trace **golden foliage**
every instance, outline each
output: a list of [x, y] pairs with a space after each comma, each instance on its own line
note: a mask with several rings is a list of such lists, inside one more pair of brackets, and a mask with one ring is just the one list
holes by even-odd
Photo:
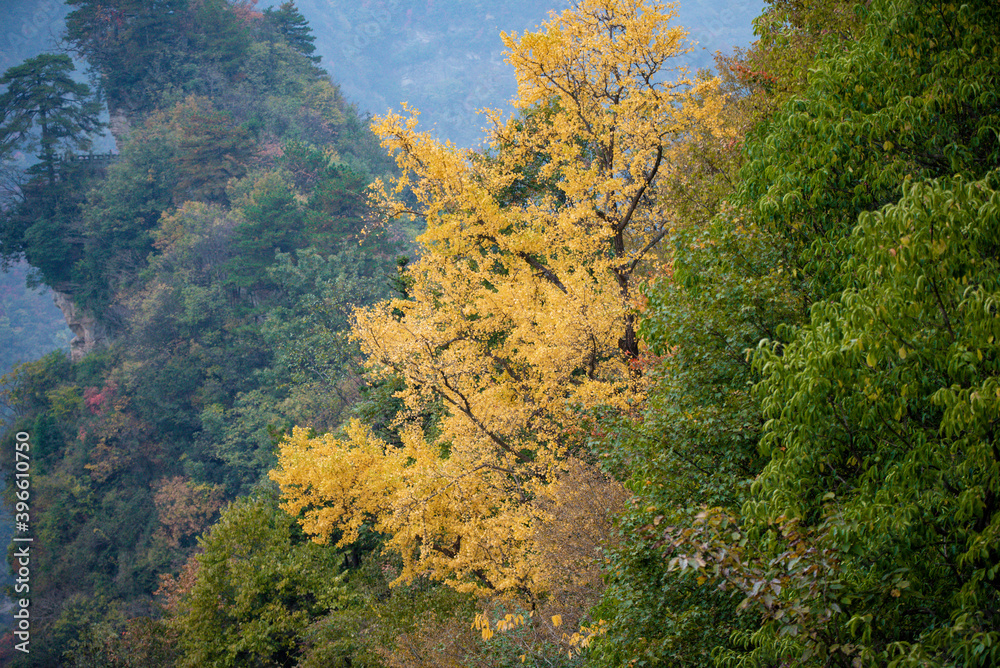
[[[420, 260], [407, 269], [409, 295], [356, 312], [353, 330], [374, 375], [402, 377], [406, 387], [399, 393], [410, 415], [425, 414], [439, 404], [446, 409], [431, 434], [413, 425], [406, 414], [398, 416], [402, 447], [391, 447], [355, 421], [340, 438], [297, 431], [283, 444], [273, 479], [280, 484], [288, 512], [303, 513], [303, 528], [321, 541], [340, 530], [340, 544], [352, 543], [364, 522], [385, 535], [404, 560], [398, 583], [423, 574], [459, 588], [534, 595], [596, 583], [596, 576], [579, 563], [592, 557], [612, 507], [625, 496], [584, 460], [587, 412], [601, 408], [628, 410], [641, 393], [629, 363], [638, 353], [631, 310], [633, 275], [671, 229], [670, 199], [661, 196], [663, 180], [673, 178], [673, 158], [689, 135], [723, 135], [718, 119], [723, 103], [716, 80], [690, 80], [684, 71], [669, 69], [670, 59], [684, 50], [684, 31], [669, 26], [671, 6], [634, 0], [584, 0], [573, 9], [551, 19], [539, 33], [503, 36], [519, 81], [519, 117], [505, 122], [492, 113], [491, 152], [486, 156], [466, 153], [416, 130], [417, 112], [377, 119], [373, 127], [401, 166], [402, 175], [392, 184], [377, 183], [374, 199], [389, 216], [408, 214], [426, 221]], [[567, 491], [566, 480], [589, 481], [606, 492], [604, 506]], [[573, 523], [565, 531], [552, 529], [554, 523]], [[567, 565], [584, 570], [570, 578]]]
[[[494, 604], [475, 616], [472, 627], [485, 643], [492, 641], [505, 645], [508, 652], [519, 656], [521, 664], [530, 665], [549, 665], [553, 655], [566, 655], [570, 660], [592, 644], [594, 639], [606, 633], [608, 627], [604, 620], [594, 623], [581, 623], [579, 610], [571, 611], [570, 617], [552, 611], [559, 609], [550, 602], [545, 602], [530, 612], [504, 612], [506, 606]], [[570, 632], [575, 626], [578, 630]]]

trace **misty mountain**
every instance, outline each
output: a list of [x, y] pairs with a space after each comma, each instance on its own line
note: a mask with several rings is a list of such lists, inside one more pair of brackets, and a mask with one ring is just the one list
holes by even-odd
[[[362, 113], [382, 114], [406, 101], [422, 112], [422, 125], [457, 144], [470, 147], [478, 143], [484, 120], [475, 112], [484, 108], [506, 108], [516, 89], [513, 71], [505, 61], [499, 33], [534, 31], [552, 11], [560, 12], [571, 5], [566, 1], [505, 0], [499, 3], [482, 0], [364, 0], [360, 2], [339, 2], [335, 0], [298, 0], [297, 5], [311, 25], [322, 64]], [[753, 40], [752, 23], [764, 4], [759, 1], [733, 3], [720, 0], [694, 0], [680, 4], [677, 23], [689, 31], [694, 50], [678, 63], [694, 69], [713, 66], [713, 53], [747, 45]], [[0, 72], [57, 45], [69, 8], [57, 0], [3, 0], [7, 29], [0, 36]], [[260, 0], [258, 9], [280, 5], [278, 0]]]
[[[500, 3], [483, 0], [369, 0], [353, 3], [324, 0], [298, 0], [297, 5], [312, 25], [322, 62], [350, 100], [356, 101], [361, 110], [379, 115], [405, 101], [422, 112], [422, 127], [434, 127], [438, 136], [470, 148], [479, 142], [484, 121], [476, 112], [484, 108], [505, 108], [517, 89], [512, 69], [505, 61], [500, 33], [534, 31], [552, 11], [561, 12], [572, 4], [565, 1], [506, 0]], [[747, 46], [752, 39], [752, 20], [761, 12], [762, 1], [734, 3], [715, 0], [680, 3], [678, 23], [689, 31], [694, 50], [678, 63], [693, 69], [711, 67], [715, 51], [731, 52], [733, 46]]]

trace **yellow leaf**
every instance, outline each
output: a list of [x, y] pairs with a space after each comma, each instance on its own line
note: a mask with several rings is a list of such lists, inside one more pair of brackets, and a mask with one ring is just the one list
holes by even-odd
[[554, 615], [551, 619], [553, 626], [558, 627], [562, 624], [562, 622], [561, 615]]

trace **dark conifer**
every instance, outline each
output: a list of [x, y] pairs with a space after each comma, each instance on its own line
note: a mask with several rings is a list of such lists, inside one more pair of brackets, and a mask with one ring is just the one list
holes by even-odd
[[295, 5], [294, 0], [289, 0], [282, 3], [277, 10], [268, 8], [264, 13], [267, 18], [273, 22], [278, 31], [286, 40], [292, 48], [308, 57], [314, 62], [320, 62], [320, 57], [311, 55], [315, 50], [315, 38], [307, 21]]
[[97, 132], [103, 127], [99, 118], [100, 104], [93, 98], [87, 85], [73, 80], [72, 73], [75, 69], [72, 60], [66, 55], [42, 54], [6, 71], [0, 80], [0, 86], [7, 88], [0, 96], [0, 155], [18, 148], [38, 148], [39, 167], [35, 170], [45, 174], [50, 185], [55, 182], [59, 150], [67, 148], [86, 150], [91, 146], [90, 133]]

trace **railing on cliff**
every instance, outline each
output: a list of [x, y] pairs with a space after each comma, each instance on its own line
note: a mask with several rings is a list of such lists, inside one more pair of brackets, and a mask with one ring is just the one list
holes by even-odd
[[91, 165], [95, 167], [104, 167], [118, 160], [119, 154], [110, 152], [106, 153], [99, 153], [77, 154], [68, 153], [63, 155], [62, 161], [85, 165]]

